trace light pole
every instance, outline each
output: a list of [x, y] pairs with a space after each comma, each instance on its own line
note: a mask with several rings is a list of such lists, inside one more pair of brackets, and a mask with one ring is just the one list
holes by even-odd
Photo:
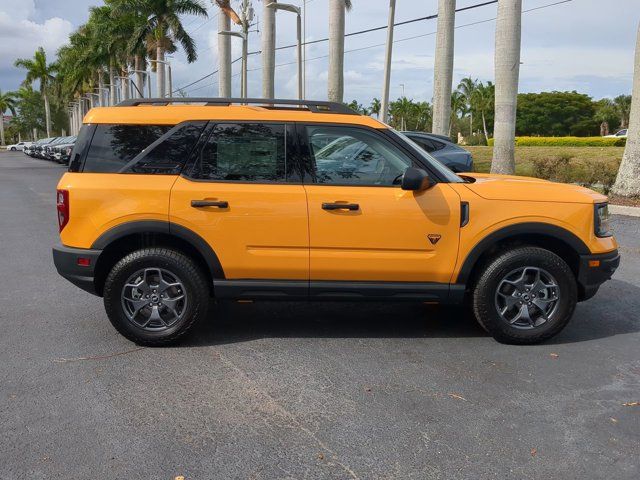
[[[104, 106], [105, 102], [104, 100], [109, 98], [109, 89], [104, 87], [98, 87], [93, 89], [98, 92], [99, 98], [99, 102], [101, 107]], [[105, 95], [101, 92], [103, 92], [106, 91], [107, 93], [106, 98]], [[109, 104], [108, 100], [106, 103]]]
[[382, 122], [386, 123], [388, 119], [389, 84], [390, 82], [391, 67], [392, 55], [395, 11], [395, 0], [390, 0], [389, 5], [388, 25], [385, 58], [383, 89], [381, 105]]
[[[157, 63], [162, 64], [162, 68], [166, 67], [168, 70], [168, 79], [169, 93], [167, 96], [167, 91], [161, 93], [163, 93], [163, 97], [171, 97], [172, 93], [172, 79], [171, 66], [169, 62], [168, 61], [160, 60], [149, 60], [150, 63]], [[149, 88], [149, 93], [150, 91], [150, 86]]]
[[241, 82], [241, 98], [247, 98], [247, 55], [248, 51], [247, 40], [248, 36], [245, 32], [225, 31], [219, 31], [218, 34], [237, 37], [242, 39], [242, 47]]
[[298, 71], [297, 75], [298, 81], [298, 99], [302, 100], [304, 95], [303, 90], [303, 79], [302, 66], [303, 62], [302, 55], [302, 28], [301, 11], [300, 7], [290, 4], [285, 4], [272, 2], [272, 3], [267, 4], [267, 7], [277, 10], [281, 10], [291, 12], [297, 14], [297, 57]]

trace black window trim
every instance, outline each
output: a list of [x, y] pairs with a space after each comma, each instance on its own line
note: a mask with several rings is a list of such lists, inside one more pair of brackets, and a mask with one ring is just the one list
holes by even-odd
[[[91, 144], [93, 141], [93, 137], [97, 128], [97, 124], [83, 124], [83, 127], [87, 126], [87, 132], [88, 140], [85, 145], [83, 151], [77, 153], [80, 157], [77, 162], [72, 161], [74, 156], [70, 157], [68, 171], [73, 173], [77, 173], [84, 172], [85, 163]], [[77, 143], [77, 137], [74, 145], [74, 149]], [[73, 155], [75, 152], [72, 152]]]
[[[245, 120], [215, 119], [210, 119], [208, 124], [203, 131], [199, 141], [196, 145], [188, 161], [181, 172], [180, 176], [192, 182], [209, 183], [217, 183], [259, 185], [302, 185], [300, 150], [297, 133], [295, 129], [295, 122], [289, 121], [267, 121]], [[203, 179], [194, 177], [194, 170], [196, 165], [197, 157], [208, 140], [212, 129], [221, 124], [247, 124], [280, 125], [284, 125], [285, 165], [292, 163], [292, 170], [297, 178], [295, 181], [266, 181]]]
[[306, 127], [322, 126], [326, 127], [353, 128], [359, 129], [370, 133], [384, 139], [398, 149], [412, 161], [412, 166], [416, 166], [425, 170], [434, 183], [449, 183], [446, 179], [442, 178], [436, 171], [426, 164], [406, 145], [400, 142], [385, 129], [380, 129], [358, 124], [337, 123], [325, 122], [296, 122], [300, 152], [303, 169], [303, 184], [307, 185], [322, 186], [368, 187], [385, 188], [400, 188], [401, 184], [395, 185], [388, 185], [337, 183], [318, 183], [313, 181], [313, 177], [309, 172], [312, 167], [311, 154], [311, 150], [307, 140]]

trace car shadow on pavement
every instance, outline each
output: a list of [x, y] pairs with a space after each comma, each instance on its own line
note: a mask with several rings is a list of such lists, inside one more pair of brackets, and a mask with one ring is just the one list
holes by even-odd
[[[413, 303], [321, 302], [293, 302], [264, 301], [252, 303], [222, 302], [211, 307], [209, 321], [200, 323], [178, 346], [201, 346], [243, 342], [263, 338], [451, 338], [489, 337], [464, 308], [437, 306]], [[577, 306], [574, 316], [567, 327], [547, 344], [566, 344], [587, 341], [640, 331], [640, 288], [628, 282], [613, 280], [604, 285], [596, 297]]]
[[479, 337], [487, 335], [462, 308], [442, 307], [412, 303], [322, 302], [296, 302], [265, 301], [252, 303], [240, 303], [224, 302], [211, 307], [209, 321], [200, 323], [178, 346], [197, 346], [233, 343], [265, 338], [360, 338]]

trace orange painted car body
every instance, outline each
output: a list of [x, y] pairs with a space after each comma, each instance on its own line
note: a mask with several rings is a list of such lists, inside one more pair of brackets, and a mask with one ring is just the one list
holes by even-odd
[[[404, 191], [398, 187], [343, 186], [308, 184], [272, 184], [196, 181], [176, 175], [65, 173], [57, 188], [69, 190], [70, 220], [61, 233], [62, 244], [69, 247], [90, 248], [101, 235], [118, 225], [134, 221], [157, 220], [186, 227], [204, 239], [217, 254], [227, 279], [289, 279], [455, 283], [464, 262], [473, 248], [489, 235], [505, 227], [532, 222], [560, 227], [578, 237], [593, 254], [613, 251], [618, 247], [613, 237], [598, 238], [594, 232], [594, 204], [606, 202], [606, 197], [584, 188], [521, 177], [475, 174], [464, 174], [475, 181], [468, 183], [438, 183], [423, 192]], [[389, 127], [368, 116], [337, 114], [243, 106], [170, 105], [94, 108], [85, 116], [84, 123], [157, 124], [174, 125], [187, 120], [325, 123], [384, 129]], [[227, 200], [232, 207], [226, 209], [194, 209], [189, 205], [193, 198]], [[359, 202], [361, 212], [320, 210], [322, 202]], [[460, 227], [461, 202], [468, 202], [471, 218], [466, 226]]]

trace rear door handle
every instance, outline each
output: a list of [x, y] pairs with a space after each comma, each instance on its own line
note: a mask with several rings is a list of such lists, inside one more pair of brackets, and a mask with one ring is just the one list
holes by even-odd
[[327, 210], [344, 210], [355, 211], [359, 210], [359, 204], [343, 203], [323, 203], [322, 205], [322, 209]]
[[215, 207], [219, 208], [224, 209], [229, 207], [229, 203], [226, 201], [219, 201], [199, 200], [191, 200], [191, 207], [197, 208], [206, 207]]

